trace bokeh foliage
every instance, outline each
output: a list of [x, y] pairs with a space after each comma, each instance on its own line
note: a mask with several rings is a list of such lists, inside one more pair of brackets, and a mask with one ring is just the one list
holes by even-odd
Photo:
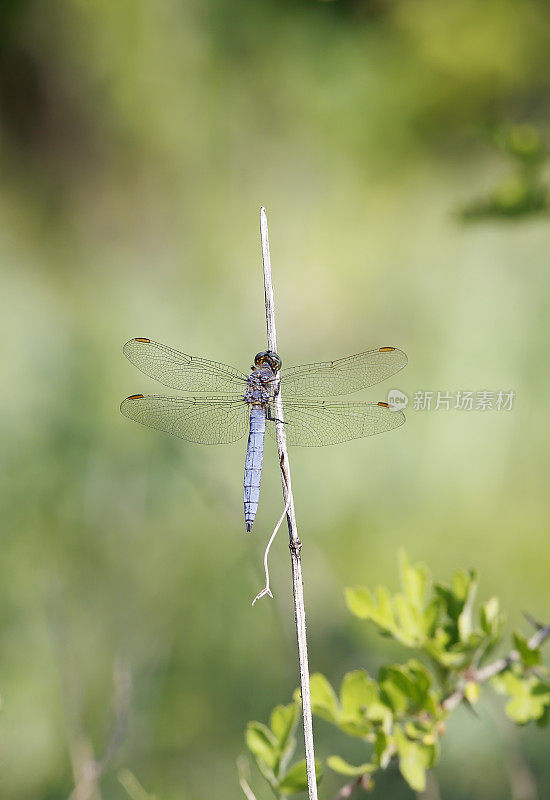
[[[2, 393], [1, 596], [2, 792], [12, 800], [63, 800], [74, 787], [71, 759], [89, 745], [100, 756], [111, 731], [112, 668], [122, 656], [131, 667], [133, 688], [127, 735], [102, 783], [103, 797], [120, 800], [128, 794], [115, 775], [127, 768], [146, 789], [165, 800], [211, 797], [213, 786], [228, 798], [241, 797], [234, 769], [247, 719], [262, 719], [297, 684], [286, 548], [280, 541], [273, 557], [274, 604], [248, 607], [261, 582], [262, 545], [281, 509], [277, 462], [268, 452], [255, 537], [243, 536], [241, 497], [243, 447], [199, 449], [132, 426], [118, 414], [118, 401], [132, 392], [156, 390], [121, 359], [120, 347], [129, 337], [141, 335], [243, 368], [265, 342], [257, 221], [259, 204], [269, 209], [281, 356], [286, 364], [330, 358], [382, 345], [402, 346], [411, 359], [398, 387], [411, 395], [418, 389], [515, 389], [518, 401], [512, 414], [411, 413], [399, 433], [320, 452], [291, 455], [303, 551], [312, 669], [335, 676], [355, 668], [360, 652], [371, 675], [397, 656], [389, 640], [380, 641], [352, 622], [343, 627], [340, 585], [388, 583], [400, 543], [446, 576], [461, 565], [478, 564], [489, 593], [500, 596], [517, 628], [524, 608], [543, 618], [547, 601], [547, 482], [549, 434], [544, 398], [548, 395], [548, 222], [544, 213], [522, 216], [519, 225], [488, 215], [471, 226], [457, 220], [456, 211], [489, 194], [517, 168], [487, 142], [487, 133], [527, 125], [547, 141], [550, 13], [545, 0], [362, 1], [166, 0], [162, 2], [9, 0], [0, 9], [0, 229]], [[510, 742], [498, 716], [481, 713], [477, 726], [457, 712], [447, 734], [450, 745], [438, 768], [444, 800], [464, 797], [503, 800], [518, 768], [531, 770], [542, 797], [550, 791], [546, 750], [525, 730]], [[399, 800], [411, 795], [387, 770], [375, 789]], [[332, 728], [320, 722], [319, 747], [332, 750]], [[547, 185], [546, 162], [540, 160], [540, 184]], [[389, 385], [367, 396], [382, 401]]]
[[[381, 666], [375, 679], [364, 669], [347, 672], [343, 677], [338, 695], [322, 672], [311, 675], [311, 700], [313, 714], [325, 719], [345, 734], [366, 743], [368, 760], [354, 766], [340, 755], [329, 755], [326, 764], [336, 773], [353, 779], [345, 796], [349, 796], [355, 787], [371, 792], [375, 786], [373, 776], [397, 763], [402, 776], [413, 791], [424, 792], [427, 786], [426, 772], [438, 763], [450, 714], [462, 703], [471, 709], [480, 701], [485, 684], [490, 681], [494, 689], [509, 698], [505, 710], [510, 720], [522, 726], [534, 720], [541, 728], [547, 726], [550, 716], [550, 685], [548, 668], [543, 666], [541, 648], [548, 637], [548, 629], [535, 625], [545, 635], [535, 643], [516, 631], [513, 636], [514, 648], [488, 665], [488, 658], [502, 641], [503, 615], [500, 611], [498, 598], [493, 597], [481, 604], [478, 614], [473, 612], [478, 582], [475, 572], [459, 569], [454, 572], [449, 587], [435, 582], [424, 564], [412, 565], [403, 549], [400, 553], [400, 592], [394, 595], [385, 587], [379, 586], [374, 596], [366, 587], [347, 588], [346, 595], [348, 609], [359, 619], [373, 621], [381, 633], [414, 650], [419, 656], [402, 663]], [[271, 729], [261, 723], [249, 722], [245, 739], [262, 775], [267, 779], [279, 798], [307, 789], [305, 764], [300, 762], [289, 769], [288, 765], [296, 747], [292, 734], [300, 707], [300, 692], [297, 688], [292, 704], [275, 708], [271, 716]], [[322, 777], [322, 761], [316, 769], [318, 783]]]

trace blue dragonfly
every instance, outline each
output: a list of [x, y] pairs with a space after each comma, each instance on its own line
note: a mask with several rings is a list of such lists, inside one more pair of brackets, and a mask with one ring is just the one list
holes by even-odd
[[251, 531], [258, 507], [266, 428], [274, 438], [276, 425], [273, 403], [279, 391], [284, 400], [284, 422], [288, 445], [319, 446], [334, 444], [398, 428], [405, 420], [403, 413], [384, 402], [344, 402], [320, 399], [326, 397], [346, 395], [381, 382], [402, 369], [407, 363], [406, 354], [393, 347], [383, 347], [332, 361], [309, 364], [282, 369], [281, 357], [269, 350], [258, 353], [248, 375], [228, 365], [189, 355], [145, 338], [133, 338], [124, 345], [123, 354], [142, 372], [170, 388], [200, 395], [187, 397], [132, 395], [122, 402], [120, 412], [132, 420], [192, 442], [203, 444], [231, 443], [249, 433], [244, 475], [244, 505], [246, 530]]

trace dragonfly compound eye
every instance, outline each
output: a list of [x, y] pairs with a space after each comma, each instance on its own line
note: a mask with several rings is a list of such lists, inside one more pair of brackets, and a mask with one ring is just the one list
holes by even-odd
[[269, 364], [273, 370], [275, 372], [279, 371], [282, 365], [282, 361], [276, 353], [272, 351], [264, 351], [256, 354], [254, 361], [256, 366], [260, 366], [265, 363]]

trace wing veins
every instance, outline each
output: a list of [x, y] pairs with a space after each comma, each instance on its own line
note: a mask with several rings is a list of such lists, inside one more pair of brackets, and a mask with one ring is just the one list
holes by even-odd
[[390, 377], [406, 365], [407, 357], [402, 351], [395, 348], [380, 348], [331, 361], [300, 365], [281, 370], [281, 382], [283, 396], [338, 395], [348, 394], [378, 383]]
[[140, 371], [158, 381], [174, 388], [186, 391], [205, 391], [218, 390], [225, 385], [232, 386], [246, 384], [246, 377], [243, 373], [228, 365], [183, 353], [156, 342], [150, 341], [143, 342], [133, 338], [125, 344], [123, 350], [125, 355]]

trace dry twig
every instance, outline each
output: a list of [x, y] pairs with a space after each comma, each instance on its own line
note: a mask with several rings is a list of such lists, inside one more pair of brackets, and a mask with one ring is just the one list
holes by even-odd
[[[277, 443], [282, 480], [283, 494], [285, 504], [290, 543], [295, 616], [298, 647], [307, 779], [309, 800], [317, 800], [317, 787], [315, 766], [309, 675], [306, 632], [306, 624], [300, 551], [302, 544], [298, 536], [291, 482], [284, 421], [282, 397], [280, 390], [274, 400], [274, 407], [276, 422]], [[260, 226], [263, 262], [268, 349], [277, 352], [276, 329], [267, 219], [265, 208], [260, 209]]]

